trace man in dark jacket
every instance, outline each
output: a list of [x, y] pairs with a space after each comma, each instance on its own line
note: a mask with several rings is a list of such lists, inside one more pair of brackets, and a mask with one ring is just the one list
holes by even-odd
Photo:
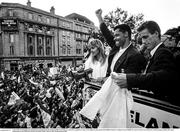
[[173, 55], [168, 48], [165, 47], [160, 38], [161, 38], [161, 33], [159, 25], [156, 22], [152, 21], [148, 21], [144, 23], [138, 28], [138, 30], [139, 34], [142, 39], [143, 44], [145, 44], [147, 48], [150, 52], [151, 56], [150, 60], [149, 60], [144, 73], [138, 74], [134, 73], [124, 74], [113, 74], [112, 77], [115, 81], [121, 88], [130, 87], [134, 87], [145, 90], [151, 91], [157, 95], [161, 95], [165, 97], [170, 97], [170, 99], [176, 97], [177, 93], [178, 93], [176, 89], [177, 88], [178, 78], [177, 67], [176, 67]]
[[102, 11], [103, 10], [99, 9], [96, 11], [96, 15], [99, 21], [100, 25], [100, 29], [108, 44], [112, 49], [111, 50], [109, 54], [108, 62], [108, 66], [107, 75], [105, 76], [109, 76], [112, 71], [119, 73], [123, 72], [126, 73], [140, 73], [144, 68], [146, 64], [146, 62], [145, 58], [131, 43], [131, 31], [130, 27], [126, 24], [121, 24], [115, 27], [114, 30], [114, 35], [109, 31], [102, 17]]

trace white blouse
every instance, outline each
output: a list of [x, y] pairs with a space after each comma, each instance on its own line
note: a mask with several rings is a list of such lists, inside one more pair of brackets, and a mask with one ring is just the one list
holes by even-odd
[[107, 56], [106, 61], [105, 62], [102, 66], [101, 63], [97, 61], [94, 63], [92, 62], [92, 58], [91, 54], [87, 60], [86, 59], [85, 66], [85, 70], [91, 68], [93, 69], [92, 76], [90, 76], [94, 79], [96, 79], [100, 77], [105, 77], [106, 75], [108, 64], [108, 60], [107, 62], [108, 58]]

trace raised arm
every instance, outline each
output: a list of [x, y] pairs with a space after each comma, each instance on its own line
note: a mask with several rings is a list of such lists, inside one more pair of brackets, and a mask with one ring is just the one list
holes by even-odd
[[98, 9], [98, 11], [97, 9], [95, 13], [98, 19], [100, 25], [100, 29], [108, 44], [112, 49], [115, 45], [114, 37], [107, 27], [102, 17], [102, 9]]

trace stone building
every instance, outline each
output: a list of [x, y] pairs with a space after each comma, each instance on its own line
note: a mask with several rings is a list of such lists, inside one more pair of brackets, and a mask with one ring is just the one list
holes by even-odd
[[38, 9], [31, 6], [31, 2], [28, 0], [27, 5], [24, 5], [16, 3], [1, 3], [0, 6], [0, 65], [1, 69], [13, 70], [17, 69], [19, 65], [33, 65], [46, 67], [49, 66], [55, 66], [58, 64], [68, 64], [75, 65], [82, 62], [83, 56], [83, 47], [87, 42], [89, 35], [89, 31], [95, 29], [94, 23], [87, 18], [81, 15], [74, 13], [64, 17], [55, 14], [55, 8], [52, 6], [49, 12]]

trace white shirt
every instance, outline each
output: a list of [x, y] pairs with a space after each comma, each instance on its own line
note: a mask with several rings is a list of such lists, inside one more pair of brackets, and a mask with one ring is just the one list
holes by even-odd
[[126, 48], [122, 49], [120, 47], [120, 50], [115, 54], [111, 64], [111, 72], [113, 72], [114, 67], [116, 63], [119, 58], [131, 44], [129, 44]]
[[108, 64], [108, 60], [107, 62], [108, 58], [107, 56], [106, 61], [105, 62], [102, 66], [101, 63], [97, 61], [93, 63], [92, 61], [92, 57], [91, 54], [87, 60], [86, 59], [85, 66], [85, 70], [91, 68], [93, 69], [92, 76], [92, 78], [96, 79], [100, 77], [105, 77], [106, 75]]
[[[159, 43], [152, 51], [151, 49], [150, 55], [151, 53], [151, 57], [152, 57], [158, 48], [162, 43], [163, 42]], [[145, 74], [147, 71], [147, 69], [149, 65], [150, 61], [148, 61], [145, 69], [143, 73]]]
[[152, 49], [150, 53], [151, 55], [152, 56], [153, 56], [155, 52], [162, 43], [163, 42], [159, 43], [153, 50]]

